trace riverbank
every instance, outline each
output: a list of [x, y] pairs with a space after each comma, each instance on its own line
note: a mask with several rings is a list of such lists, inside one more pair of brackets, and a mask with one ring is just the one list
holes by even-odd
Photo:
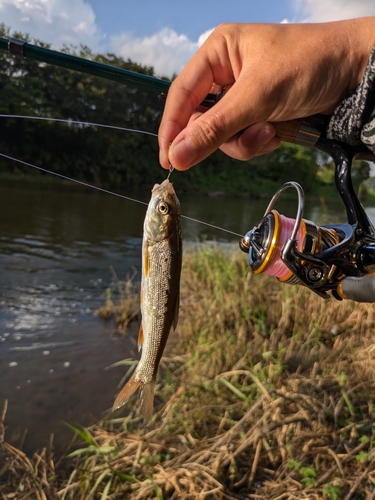
[[97, 424], [90, 428], [77, 430], [77, 439], [66, 458], [53, 457], [46, 449], [30, 458], [6, 444], [6, 437], [0, 440], [4, 466], [0, 467], [0, 492], [4, 498], [108, 498], [115, 499], [178, 498], [187, 499], [200, 497], [237, 499], [286, 498], [304, 499], [325, 498], [331, 500], [369, 498], [374, 494], [375, 455], [374, 448], [374, 385], [375, 365], [373, 331], [374, 325], [373, 305], [323, 300], [306, 289], [282, 285], [275, 280], [251, 275], [244, 256], [229, 256], [217, 249], [203, 248], [186, 256], [183, 263], [181, 314], [176, 334], [171, 336], [158, 378], [155, 416], [149, 426], [144, 429], [137, 413], [138, 399], [133, 399], [127, 406], [128, 416]]
[[[247, 182], [247, 189], [239, 189], [237, 183], [232, 184], [227, 177], [218, 184], [211, 177], [211, 182], [207, 183], [193, 182], [180, 182], [187, 173], [175, 172], [173, 181], [180, 196], [185, 195], [214, 198], [233, 197], [255, 200], [270, 200], [277, 190], [281, 187], [280, 183], [260, 178], [254, 178], [251, 182]], [[84, 188], [81, 184], [48, 174], [32, 173], [31, 175], [0, 172], [0, 181], [4, 186], [30, 188], [37, 186], [41, 189], [56, 189], [68, 191], [80, 191], [84, 189], [90, 189], [90, 184], [95, 189], [112, 191], [120, 195], [129, 196], [129, 190], [100, 183], [88, 182], [88, 187]], [[302, 187], [307, 193], [308, 201], [317, 205], [328, 205], [334, 201], [334, 203], [341, 202], [334, 182], [334, 173], [332, 169], [322, 168], [318, 170], [317, 179], [312, 186], [305, 182]], [[364, 206], [375, 206], [375, 191], [372, 187], [371, 178], [355, 187], [360, 201]], [[148, 200], [152, 183], [136, 190], [132, 190], [130, 195], [134, 198], [144, 201]], [[283, 200], [289, 201], [295, 199], [295, 190], [287, 190], [282, 194]]]

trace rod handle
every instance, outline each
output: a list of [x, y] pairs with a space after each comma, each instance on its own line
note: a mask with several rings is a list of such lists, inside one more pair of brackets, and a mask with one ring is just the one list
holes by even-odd
[[294, 143], [306, 146], [314, 146], [325, 131], [329, 117], [322, 115], [313, 115], [312, 117], [281, 122], [276, 122], [272, 123], [276, 131], [276, 136], [285, 142]]

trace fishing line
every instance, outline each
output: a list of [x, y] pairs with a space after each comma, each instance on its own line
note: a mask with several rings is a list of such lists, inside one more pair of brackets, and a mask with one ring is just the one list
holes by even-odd
[[15, 158], [4, 154], [0, 152], [0, 156], [5, 158], [22, 164], [30, 167], [44, 172], [50, 174], [57, 176], [64, 179], [99, 191], [125, 199], [144, 205], [148, 205], [148, 203], [119, 194], [99, 187], [94, 185], [89, 184], [79, 180], [71, 178], [62, 174], [54, 172], [27, 162]]
[[6, 118], [25, 119], [46, 121], [50, 121], [70, 124], [75, 125], [82, 125], [96, 127], [106, 128], [124, 131], [136, 133], [153, 136], [154, 137], [158, 137], [158, 135], [152, 132], [123, 127], [89, 122], [85, 122], [68, 119], [51, 118], [45, 117], [41, 117], [22, 115], [0, 114], [0, 118]]
[[[27, 162], [2, 153], [0, 153], [0, 156], [38, 170], [84, 186], [99, 191], [143, 205], [148, 205], [148, 203], [114, 192], [99, 187], [64, 175]], [[25, 115], [18, 115], [0, 114], [0, 118], [34, 119], [35, 120], [51, 121], [79, 125], [93, 126], [137, 133], [157, 137], [157, 134], [151, 132], [116, 126], [88, 122], [84, 122], [72, 120], [42, 117], [33, 117]], [[187, 220], [207, 226], [242, 238], [243, 235], [223, 228], [209, 223], [186, 216], [181, 214], [181, 217]], [[172, 165], [169, 171], [168, 178], [173, 170]]]

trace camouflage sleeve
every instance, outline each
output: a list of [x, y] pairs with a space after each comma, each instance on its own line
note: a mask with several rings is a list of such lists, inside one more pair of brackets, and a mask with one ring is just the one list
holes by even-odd
[[358, 86], [335, 110], [329, 122], [327, 129], [327, 137], [330, 139], [341, 141], [354, 146], [362, 143], [366, 145], [371, 151], [375, 152], [375, 46], [370, 56], [362, 81]]

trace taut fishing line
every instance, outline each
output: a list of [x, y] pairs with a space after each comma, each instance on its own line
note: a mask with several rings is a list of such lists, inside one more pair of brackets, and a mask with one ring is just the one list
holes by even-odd
[[[24, 115], [16, 115], [0, 114], [0, 118], [28, 119], [35, 120], [49, 121], [78, 125], [98, 127], [136, 133], [157, 137], [156, 133], [124, 127], [87, 122], [83, 122], [74, 120], [42, 117], [35, 117]], [[140, 204], [148, 206], [148, 203], [117, 193], [99, 187], [64, 175], [24, 161], [2, 153], [0, 153], [0, 156], [6, 159], [17, 162], [24, 165], [61, 178], [101, 192], [115, 196]], [[220, 230], [236, 236], [242, 237], [243, 235], [209, 223], [180, 214], [184, 219], [211, 227], [211, 228]], [[171, 172], [170, 170], [168, 178]]]
[[85, 122], [67, 119], [63, 119], [43, 117], [39, 117], [23, 115], [16, 115], [0, 114], [0, 118], [6, 118], [25, 119], [45, 121], [50, 121], [70, 124], [73, 125], [82, 125], [86, 126], [106, 128], [136, 133], [153, 136], [154, 137], [159, 137], [155, 133], [147, 131], [128, 128], [117, 126], [108, 125], [89, 122]]
[[15, 158], [4, 154], [0, 152], [0, 156], [10, 160], [15, 161], [22, 164], [47, 173], [57, 176], [66, 180], [74, 182], [86, 187], [88, 187], [109, 194], [129, 200], [144, 205], [148, 205], [148, 203], [125, 196], [99, 187], [69, 177], [59, 173], [54, 172], [27, 162]]

